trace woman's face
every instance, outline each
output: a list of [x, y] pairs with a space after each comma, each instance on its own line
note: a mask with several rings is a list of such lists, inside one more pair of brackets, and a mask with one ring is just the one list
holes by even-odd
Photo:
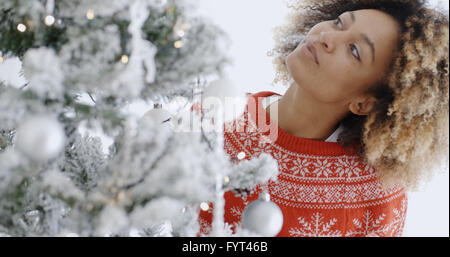
[[[390, 16], [380, 11], [371, 9], [342, 13], [338, 19], [319, 23], [314, 26], [308, 33], [305, 38], [287, 58], [286, 63], [289, 71], [296, 83], [320, 101], [330, 103], [346, 103], [360, 95], [373, 84], [383, 78], [391, 61], [398, 42], [398, 23]], [[318, 64], [313, 59], [309, 57], [306, 45], [308, 42], [315, 48]]]

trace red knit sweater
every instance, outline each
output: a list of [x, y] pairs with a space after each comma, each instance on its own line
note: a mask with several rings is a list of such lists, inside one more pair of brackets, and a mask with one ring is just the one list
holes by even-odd
[[[282, 130], [275, 122], [271, 121], [261, 102], [263, 98], [276, 94], [268, 91], [248, 95], [248, 100], [245, 112], [235, 121], [232, 131], [224, 130], [224, 148], [231, 157], [244, 156], [246, 160], [257, 157], [262, 152], [269, 153], [277, 160], [279, 171], [278, 180], [269, 182], [268, 187], [271, 198], [282, 210], [284, 220], [282, 229], [277, 236], [285, 237], [360, 236], [401, 236], [404, 227], [407, 207], [407, 199], [403, 188], [395, 187], [386, 191], [382, 190], [373, 168], [366, 164], [362, 163], [354, 152], [346, 150], [336, 142], [327, 142], [302, 138], [291, 135]], [[249, 196], [245, 197], [236, 196], [232, 191], [225, 192], [225, 221], [231, 225], [234, 231], [240, 225], [243, 209], [250, 203], [257, 198], [260, 191], [258, 186]], [[200, 211], [199, 220], [201, 229], [199, 234], [206, 234], [210, 231], [212, 218], [212, 207], [207, 211]], [[271, 130], [276, 132], [275, 137]]]

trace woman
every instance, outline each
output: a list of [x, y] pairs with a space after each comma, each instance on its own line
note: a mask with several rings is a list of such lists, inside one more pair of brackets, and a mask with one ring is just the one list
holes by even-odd
[[[235, 160], [250, 159], [264, 152], [269, 153], [277, 160], [280, 173], [277, 181], [272, 181], [267, 185], [271, 198], [282, 209], [284, 220], [279, 236], [401, 236], [405, 223], [408, 190], [413, 190], [436, 169], [442, 160], [448, 160], [448, 17], [424, 7], [424, 1], [379, 1], [314, 1], [289, 3], [289, 7], [294, 9], [285, 25], [278, 27], [275, 34], [276, 46], [271, 52], [277, 72], [274, 82], [291, 83], [284, 96], [271, 92], [260, 92], [249, 97], [248, 110], [235, 123], [237, 127], [255, 128], [224, 132], [226, 150]], [[246, 194], [230, 191], [225, 194], [225, 221], [235, 229], [239, 227], [243, 209], [256, 198], [261, 191], [259, 187]], [[207, 234], [212, 216], [212, 209], [199, 213], [202, 232]], [[269, 129], [277, 131], [275, 138], [271, 137], [260, 120], [269, 120]], [[251, 108], [250, 103], [255, 103], [256, 108]]]

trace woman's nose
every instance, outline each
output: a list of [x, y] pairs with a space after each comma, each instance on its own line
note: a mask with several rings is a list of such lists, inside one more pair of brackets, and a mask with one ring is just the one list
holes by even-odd
[[330, 52], [334, 51], [336, 45], [337, 35], [335, 31], [330, 31], [326, 32], [320, 32], [319, 41], [321, 45], [326, 52]]

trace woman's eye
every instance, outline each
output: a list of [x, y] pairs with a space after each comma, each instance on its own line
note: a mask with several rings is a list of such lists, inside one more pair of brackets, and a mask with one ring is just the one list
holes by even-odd
[[[353, 44], [350, 45], [350, 49], [351, 51], [353, 56], [359, 61], [361, 60], [359, 53], [359, 51], [357, 47]], [[333, 24], [337, 26], [341, 29], [342, 29], [343, 25], [340, 16], [333, 21]]]
[[359, 52], [357, 48], [354, 44], [351, 44], [350, 47], [351, 51], [354, 57], [355, 56], [358, 60], [362, 60], [360, 58]]
[[333, 21], [334, 25], [339, 26], [337, 27], [342, 28], [342, 22], [340, 18], [339, 17]]

